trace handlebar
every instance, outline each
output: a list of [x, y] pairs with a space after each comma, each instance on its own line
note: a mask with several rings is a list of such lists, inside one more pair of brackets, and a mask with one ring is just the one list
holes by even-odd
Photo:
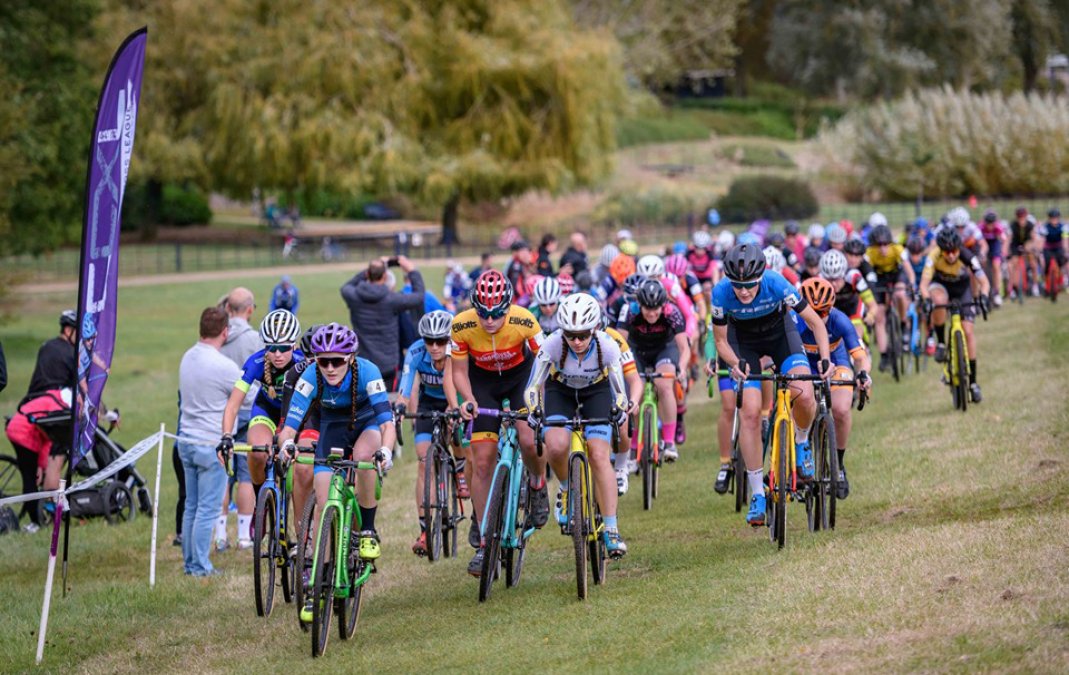
[[393, 405], [394, 421], [398, 445], [404, 446], [402, 419], [427, 419], [436, 420], [442, 418], [452, 421], [459, 420], [460, 416], [459, 410], [434, 411], [423, 411], [409, 412], [400, 404]]
[[301, 464], [320, 466], [326, 466], [334, 469], [375, 470], [380, 481], [384, 478], [386, 474], [381, 467], [380, 461], [383, 459], [380, 452], [376, 452], [375, 456], [379, 461], [371, 462], [348, 460], [333, 456], [322, 458], [299, 456], [295, 458], [295, 462]]
[[[617, 426], [617, 422], [611, 418], [584, 418], [579, 416], [582, 405], [579, 405], [573, 418], [561, 420], [544, 420], [544, 411], [539, 407], [530, 415], [538, 420], [534, 429], [535, 435], [537, 456], [541, 457], [543, 453], [543, 436], [541, 432], [543, 427], [565, 427], [580, 428], [585, 426], [604, 425]], [[612, 409], [615, 414], [620, 410], [613, 405]]]
[[963, 307], [974, 306], [980, 309], [984, 321], [988, 321], [988, 310], [985, 302], [975, 299], [970, 302], [964, 303], [954, 300], [939, 304], [929, 303], [929, 307], [930, 312], [945, 309], [952, 313], [959, 313]]
[[[468, 421], [465, 432], [465, 436], [470, 440], [471, 435], [475, 419], [481, 415], [489, 416], [513, 423], [517, 421], [526, 419], [526, 414], [508, 410], [503, 410], [488, 408], [480, 408], [474, 409], [474, 414], [471, 420]], [[472, 410], [469, 406], [468, 410]]]

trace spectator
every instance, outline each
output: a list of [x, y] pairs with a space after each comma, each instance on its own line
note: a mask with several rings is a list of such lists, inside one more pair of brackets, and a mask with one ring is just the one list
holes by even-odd
[[570, 246], [561, 257], [560, 264], [560, 272], [567, 272], [575, 277], [580, 273], [588, 269], [587, 250], [587, 242], [585, 234], [578, 232], [574, 232], [570, 238]]
[[482, 273], [493, 268], [492, 259], [494, 253], [488, 252], [484, 252], [481, 256], [481, 260], [480, 265], [472, 269], [468, 275], [472, 285]]
[[554, 276], [553, 266], [550, 260], [550, 256], [556, 252], [558, 244], [555, 235], [548, 233], [543, 236], [538, 249], [538, 255], [536, 263], [536, 273], [543, 276]]
[[59, 318], [60, 334], [44, 343], [39, 349], [35, 366], [26, 394], [20, 402], [20, 406], [29, 400], [49, 390], [68, 388], [72, 386], [77, 374], [75, 345], [77, 325], [77, 312], [71, 308], [62, 312]]
[[220, 304], [221, 308], [225, 310], [229, 318], [227, 339], [220, 351], [228, 358], [240, 367], [249, 356], [264, 347], [257, 331], [249, 323], [256, 308], [254, 296], [249, 289], [242, 287], [236, 287], [230, 291]]
[[446, 309], [451, 313], [456, 314], [469, 306], [469, 296], [473, 283], [469, 276], [465, 272], [463, 266], [458, 263], [450, 261], [447, 265], [447, 271], [444, 279], [443, 298]]
[[270, 302], [270, 312], [279, 309], [285, 309], [296, 315], [298, 311], [299, 303], [299, 293], [297, 287], [292, 284], [291, 279], [289, 275], [283, 275], [278, 283], [273, 289]]
[[[182, 531], [186, 495], [185, 476], [184, 469], [178, 449], [178, 443], [176, 439], [172, 448], [172, 462], [178, 485], [178, 493], [176, 501], [175, 513], [176, 525], [175, 530], [176, 534], [172, 542], [172, 546], [182, 546], [183, 538]], [[175, 433], [176, 437], [181, 437], [181, 394], [179, 390], [178, 395], [178, 402], [179, 414]]]
[[514, 289], [520, 294], [526, 287], [526, 281], [533, 271], [532, 264], [532, 254], [530, 246], [526, 241], [518, 240], [511, 244], [512, 257], [505, 269], [505, 275], [512, 283]]
[[[392, 391], [398, 367], [401, 347], [397, 315], [409, 310], [420, 310], [424, 305], [425, 284], [422, 276], [407, 257], [400, 256], [395, 259], [384, 258], [372, 261], [366, 270], [359, 273], [341, 287], [340, 292], [349, 309], [352, 326], [359, 336], [359, 356], [373, 362], [380, 370], [387, 389]], [[387, 264], [395, 264], [403, 270], [412, 286], [412, 292], [408, 294], [398, 292], [387, 286]]]
[[227, 476], [222, 460], [215, 450], [224, 410], [234, 384], [241, 375], [240, 367], [220, 352], [229, 338], [228, 314], [217, 307], [206, 309], [201, 313], [199, 331], [200, 340], [183, 355], [179, 370], [180, 414], [183, 440], [177, 444], [185, 474], [187, 498], [183, 527], [183, 552], [185, 573], [194, 576], [211, 576], [219, 573], [209, 559], [213, 525], [225, 493]]
[[[22, 478], [22, 494], [29, 494], [37, 491], [37, 486], [43, 484], [47, 490], [58, 488], [59, 470], [65, 460], [66, 450], [55, 445], [47, 434], [29, 419], [29, 415], [43, 413], [70, 408], [71, 388], [67, 387], [44, 392], [21, 405], [6, 426], [6, 433], [16, 453], [16, 463]], [[23, 529], [28, 532], [36, 532], [43, 523], [42, 501], [23, 502], [19, 516], [28, 515], [30, 520]], [[50, 462], [50, 457], [56, 457], [52, 462], [55, 466], [48, 477], [55, 482], [49, 486], [46, 480], [46, 468]]]

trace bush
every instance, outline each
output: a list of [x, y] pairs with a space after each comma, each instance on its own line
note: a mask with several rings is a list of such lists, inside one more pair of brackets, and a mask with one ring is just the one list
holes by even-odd
[[819, 209], [817, 201], [809, 185], [803, 181], [776, 176], [762, 176], [741, 177], [735, 180], [730, 187], [728, 194], [719, 199], [716, 206], [724, 221], [730, 223], [744, 223], [764, 218], [773, 220], [788, 219], [802, 219], [815, 215]]
[[618, 227], [631, 227], [641, 225], [680, 225], [685, 223], [692, 214], [703, 213], [712, 196], [708, 191], [689, 189], [680, 186], [656, 185], [651, 187], [620, 190], [607, 196], [596, 208], [592, 216], [592, 221], [596, 224]]
[[161, 224], [181, 226], [197, 224], [208, 224], [212, 218], [212, 213], [206, 196], [197, 188], [192, 186], [182, 187], [175, 185], [165, 185], [163, 189], [163, 197], [160, 209], [160, 220]]

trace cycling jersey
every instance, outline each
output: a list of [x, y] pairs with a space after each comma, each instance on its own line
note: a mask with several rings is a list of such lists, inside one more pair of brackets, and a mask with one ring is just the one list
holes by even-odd
[[605, 331], [617, 344], [621, 353], [621, 358], [622, 370], [624, 374], [629, 374], [637, 370], [633, 354], [627, 342], [619, 332], [615, 328], [607, 327]]
[[945, 287], [953, 299], [959, 297], [963, 291], [970, 288], [971, 280], [970, 275], [980, 277], [984, 275], [979, 259], [969, 250], [963, 247], [959, 252], [959, 257], [952, 263], [947, 261], [940, 249], [936, 248], [928, 255], [921, 278], [941, 284]]
[[670, 303], [664, 305], [661, 316], [652, 324], [644, 320], [638, 301], [631, 301], [622, 308], [617, 326], [618, 330], [627, 331], [628, 335], [627, 339], [636, 353], [642, 354], [657, 353], [674, 340], [675, 336], [685, 332], [685, 323], [680, 311]]
[[874, 302], [874, 297], [861, 271], [854, 268], [847, 271], [844, 277], [844, 284], [836, 293], [835, 307], [853, 319], [861, 319], [861, 313], [862, 303], [869, 303]]
[[703, 295], [703, 288], [700, 280], [692, 272], [687, 272], [682, 280], [680, 280], [685, 286], [693, 302], [696, 303], [700, 301]]
[[916, 262], [913, 261], [912, 256], [909, 256], [909, 265], [913, 270], [915, 279], [918, 285], [926, 263], [927, 256], [922, 254]]
[[892, 244], [886, 247], [887, 251], [886, 254], [882, 253], [880, 246], [870, 246], [866, 252], [866, 256], [876, 274], [881, 276], [893, 274], [901, 270], [904, 262], [908, 260], [905, 248], [899, 244]]
[[[537, 390], [548, 377], [572, 389], [582, 389], [608, 378], [617, 392], [625, 392], [622, 376], [621, 352], [616, 342], [604, 332], [596, 331], [586, 352], [580, 357], [566, 344], [561, 331], [557, 331], [546, 338], [539, 351], [526, 388], [529, 394], [532, 390]], [[536, 403], [528, 396], [528, 408]]]
[[[293, 351], [291, 360], [281, 368], [271, 366], [271, 373], [270, 382], [265, 384], [264, 379], [266, 363], [265, 358], [265, 350], [261, 349], [249, 356], [244, 365], [242, 374], [234, 386], [243, 393], [247, 393], [254, 382], [261, 385], [254, 402], [254, 407], [266, 413], [276, 421], [281, 413], [282, 394], [284, 387], [286, 373], [297, 363], [305, 360], [303, 354], [299, 349]], [[253, 418], [258, 414], [254, 411]]]
[[1063, 248], [1063, 239], [1065, 235], [1064, 228], [1064, 223], [1060, 222], [1056, 224], [1046, 222], [1040, 229], [1039, 235], [1043, 237], [1045, 249]]
[[1002, 222], [998, 221], [991, 223], [984, 221], [980, 226], [980, 228], [983, 238], [989, 241], [1001, 239], [1004, 235], [1006, 230]]
[[711, 281], [715, 270], [717, 262], [709, 249], [691, 246], [685, 254], [689, 264], [696, 278], [700, 281]]
[[[399, 392], [404, 399], [408, 399], [411, 395], [416, 373], [420, 375], [420, 399], [427, 397], [442, 400], [446, 399], [443, 384], [445, 370], [436, 368], [423, 340], [420, 339], [410, 345], [407, 352], [402, 371], [402, 376]], [[449, 349], [447, 345], [445, 358], [449, 358]]]
[[[833, 307], [824, 322], [827, 328], [831, 361], [834, 365], [851, 367], [851, 357], [856, 358], [864, 353], [864, 348], [860, 343], [855, 329], [849, 317], [837, 309]], [[793, 315], [804, 349], [811, 365], [815, 368], [819, 359], [819, 352], [816, 339], [807, 323], [796, 314]]]
[[684, 320], [685, 330], [689, 337], [697, 336], [697, 318], [693, 306], [693, 302], [684, 290], [683, 285], [679, 278], [669, 272], [659, 279], [667, 291], [669, 299], [680, 311]]
[[1017, 221], [1010, 224], [1011, 244], [1011, 251], [1018, 252], [1027, 244], [1031, 243], [1035, 232], [1035, 227], [1033, 223], [1027, 221], [1023, 226]]
[[723, 279], [713, 288], [711, 315], [713, 323], [717, 325], [728, 325], [729, 321], [745, 332], [767, 332], [782, 324], [784, 314], [789, 308], [801, 313], [808, 305], [795, 288], [782, 275], [772, 270], [766, 270], [761, 278], [759, 290], [754, 299], [748, 304], [742, 303], [735, 294], [729, 279]]
[[529, 310], [539, 324], [541, 331], [544, 335], [548, 335], [558, 328], [559, 324], [556, 312], [550, 316], [543, 315], [540, 305], [532, 304]]
[[[318, 368], [306, 368], [295, 386], [285, 423], [286, 427], [297, 430], [307, 413], [312, 402], [318, 400], [324, 416], [332, 415], [349, 415], [354, 408], [352, 378], [352, 367], [346, 374], [344, 379], [336, 386], [324, 382], [323, 392], [319, 391], [317, 379]], [[358, 417], [372, 417], [375, 424], [380, 425], [392, 421], [392, 416], [384, 382], [380, 371], [376, 365], [366, 359], [355, 357], [359, 372], [357, 382], [355, 407]]]
[[463, 359], [469, 356], [477, 368], [499, 374], [521, 365], [529, 354], [538, 352], [542, 334], [538, 323], [529, 310], [513, 304], [509, 309], [504, 323], [498, 332], [492, 335], [487, 333], [480, 324], [475, 309], [466, 310], [455, 316], [452, 325], [452, 337], [451, 354], [454, 359]]

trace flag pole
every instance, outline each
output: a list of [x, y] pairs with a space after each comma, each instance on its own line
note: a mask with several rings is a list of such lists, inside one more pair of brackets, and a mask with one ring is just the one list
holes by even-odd
[[[42, 662], [48, 622], [57, 554], [58, 538], [58, 519], [57, 524], [53, 529], [43, 602], [41, 618], [38, 634], [38, 640], [36, 656], [36, 661], [38, 665]], [[67, 505], [65, 493], [67, 481], [62, 479], [59, 484], [56, 508], [56, 519], [66, 515]]]

